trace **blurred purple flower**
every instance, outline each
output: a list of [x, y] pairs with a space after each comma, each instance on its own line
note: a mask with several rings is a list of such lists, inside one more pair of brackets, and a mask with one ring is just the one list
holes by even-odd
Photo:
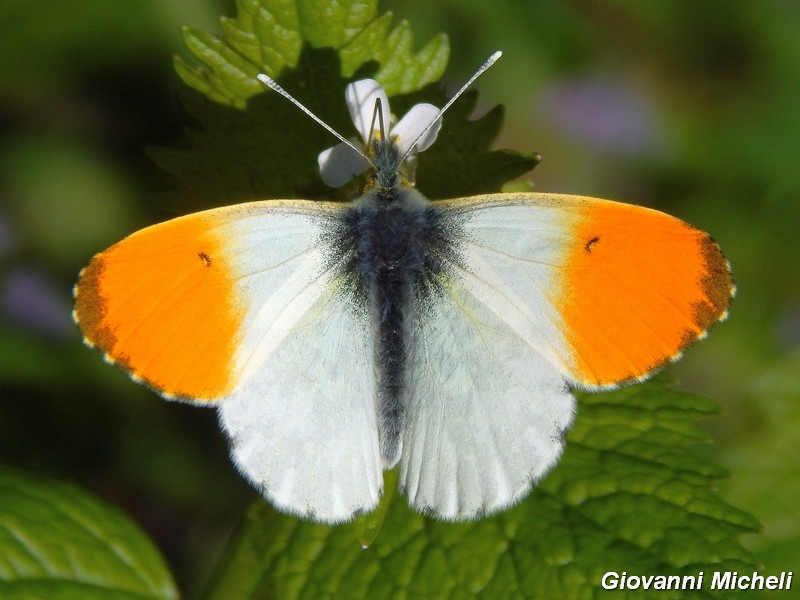
[[657, 147], [660, 137], [655, 108], [648, 99], [624, 81], [609, 78], [587, 77], [579, 79], [555, 82], [542, 93], [537, 110], [544, 120], [553, 122], [554, 126], [577, 140], [603, 150], [628, 155], [652, 151]]
[[66, 339], [74, 333], [70, 314], [71, 310], [69, 302], [53, 283], [39, 269], [29, 267], [18, 267], [8, 271], [5, 278], [2, 291], [4, 312], [12, 323], [58, 339]]

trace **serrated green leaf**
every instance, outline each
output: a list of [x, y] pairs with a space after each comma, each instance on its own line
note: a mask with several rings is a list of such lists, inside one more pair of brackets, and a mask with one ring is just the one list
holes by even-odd
[[[709, 490], [712, 481], [724, 472], [689, 453], [686, 446], [704, 438], [696, 420], [719, 413], [716, 405], [706, 399], [665, 389], [660, 384], [647, 384], [609, 393], [580, 396], [579, 414], [560, 464], [521, 505], [485, 520], [459, 524], [436, 522], [411, 512], [398, 494], [388, 504], [384, 524], [371, 546], [364, 551], [358, 541], [360, 523], [332, 527], [306, 523], [277, 513], [261, 502], [254, 504], [221, 569], [208, 598], [388, 598], [595, 598], [607, 593], [599, 583], [607, 570], [649, 575], [695, 575], [721, 570], [754, 571], [754, 560], [739, 544], [739, 535], [759, 528], [753, 517], [725, 503]], [[712, 598], [708, 582], [702, 591], [616, 591], [616, 598]]]
[[[316, 157], [324, 148], [333, 145], [332, 136], [278, 94], [266, 91], [250, 99], [244, 111], [209, 101], [195, 95], [184, 99], [184, 106], [202, 128], [186, 130], [187, 148], [157, 148], [149, 150], [150, 156], [176, 179], [181, 212], [264, 198], [340, 198], [337, 191], [324, 185], [319, 177]], [[324, 49], [306, 51], [298, 68], [287, 71], [280, 81], [296, 98], [338, 130], [347, 132], [353, 129], [343, 98], [346, 82], [339, 74], [339, 62], [334, 50]], [[314, 73], [313, 85], [309, 85], [310, 73]]]
[[[354, 189], [335, 190], [324, 185], [318, 175], [317, 157], [320, 151], [336, 143], [334, 138], [277, 93], [265, 91], [249, 100], [243, 111], [194, 96], [184, 99], [184, 106], [203, 128], [187, 130], [187, 148], [159, 148], [150, 150], [151, 157], [163, 168], [174, 176], [179, 188], [176, 193], [180, 205], [176, 210], [182, 212], [266, 198], [349, 199]], [[488, 151], [501, 125], [503, 111], [498, 107], [480, 119], [469, 121], [478, 95], [471, 93], [463, 97], [450, 108], [438, 141], [421, 157], [417, 174], [417, 188], [433, 200], [496, 191], [505, 183], [532, 169], [537, 161], [534, 156], [510, 151]], [[344, 90], [348, 80], [340, 76], [339, 60], [335, 51], [328, 49], [316, 50], [307, 48], [295, 68], [286, 70], [280, 81], [296, 98], [340, 132], [355, 132], [344, 99]], [[391, 99], [392, 111], [402, 116], [415, 103], [428, 102], [441, 106], [445, 103], [444, 93], [432, 84], [416, 92]]]
[[178, 597], [177, 591], [163, 560], [147, 537], [123, 514], [75, 486], [27, 474], [0, 468], [0, 596], [5, 600], [93, 600], [169, 599]]
[[[448, 54], [447, 39], [441, 35], [413, 55], [411, 27], [405, 22], [390, 31], [391, 15], [377, 16], [375, 1], [335, 3], [329, 0], [303, 1], [253, 0], [239, 3], [238, 19], [222, 21], [225, 33], [222, 37], [186, 30], [186, 42], [192, 53], [206, 64], [204, 68], [192, 69], [179, 59], [175, 67], [186, 82], [213, 102], [188, 97], [183, 103], [202, 128], [187, 132], [188, 149], [151, 149], [151, 157], [177, 180], [178, 212], [267, 198], [351, 199], [356, 187], [335, 190], [323, 185], [318, 175], [317, 155], [336, 140], [276, 93], [265, 90], [255, 77], [259, 70], [280, 77], [280, 81], [295, 97], [344, 135], [355, 133], [344, 102], [344, 89], [350, 76], [372, 76], [381, 81], [390, 97], [397, 92], [395, 114], [402, 114], [416, 102], [427, 101], [442, 106], [446, 99], [442, 92], [427, 84], [440, 78]], [[476, 99], [475, 92], [461, 99], [447, 114], [443, 140], [427, 152], [417, 176], [418, 188], [432, 199], [498, 191], [504, 183], [532, 169], [537, 161], [533, 156], [515, 152], [487, 150], [502, 124], [502, 108], [498, 107], [479, 120], [469, 121]], [[339, 47], [337, 52], [307, 48], [301, 55], [296, 40]]]
[[341, 74], [349, 78], [364, 63], [374, 60], [382, 65], [375, 77], [390, 95], [410, 92], [441, 77], [447, 62], [449, 45], [444, 35], [437, 36], [417, 52], [413, 52], [413, 35], [406, 21], [390, 32], [391, 14], [377, 16], [377, 0], [237, 0], [237, 18], [222, 20], [223, 35], [215, 36], [188, 28], [184, 30], [185, 44], [202, 66], [192, 67], [180, 57], [176, 58], [176, 70], [185, 83], [214, 101], [244, 109], [247, 99], [263, 90], [263, 86], [254, 77], [261, 71], [277, 79], [286, 67], [297, 67], [304, 41], [316, 48], [330, 47], [340, 51], [342, 57]]
[[[443, 119], [444, 123], [436, 142], [420, 158], [417, 173], [417, 188], [430, 199], [444, 199], [496, 192], [507, 182], [533, 169], [541, 159], [536, 155], [508, 150], [490, 151], [489, 147], [499, 132], [502, 123], [504, 110], [502, 106], [495, 107], [478, 120], [470, 120], [477, 102], [477, 92], [471, 90], [452, 105]], [[395, 99], [392, 106], [400, 115], [417, 103], [430, 102], [441, 107], [445, 100], [441, 92], [431, 87], [418, 93]]]

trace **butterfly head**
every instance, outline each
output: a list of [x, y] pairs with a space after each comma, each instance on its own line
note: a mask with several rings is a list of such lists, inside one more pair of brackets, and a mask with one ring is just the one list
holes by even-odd
[[416, 154], [428, 148], [435, 140], [441, 125], [441, 113], [437, 107], [426, 103], [415, 105], [406, 115], [396, 122], [392, 119], [387, 94], [375, 80], [365, 79], [349, 84], [346, 89], [345, 98], [353, 122], [360, 135], [360, 140], [352, 140], [357, 149], [344, 142], [322, 152], [318, 158], [322, 180], [331, 187], [339, 187], [370, 169], [373, 170], [370, 186], [386, 190], [402, 184], [413, 184], [413, 176]]

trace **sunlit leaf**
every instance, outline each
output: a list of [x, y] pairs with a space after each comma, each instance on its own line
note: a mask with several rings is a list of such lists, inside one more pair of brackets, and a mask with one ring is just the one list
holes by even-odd
[[222, 20], [223, 35], [214, 35], [186, 28], [183, 36], [189, 50], [203, 65], [196, 68], [180, 58], [176, 58], [176, 69], [186, 84], [218, 102], [242, 108], [248, 98], [264, 89], [255, 77], [260, 71], [277, 79], [285, 69], [299, 66], [302, 46], [307, 43], [316, 48], [330, 47], [338, 50], [342, 60], [341, 74], [348, 78], [364, 63], [373, 60], [382, 65], [375, 76], [390, 95], [409, 92], [440, 78], [447, 62], [449, 47], [446, 36], [440, 34], [415, 53], [413, 46], [413, 35], [407, 21], [391, 29], [391, 13], [378, 16], [376, 0], [341, 0], [337, 2], [314, 0], [237, 0], [237, 18]]
[[175, 586], [163, 560], [151, 542], [124, 514], [75, 486], [2, 468], [0, 472], [0, 591], [0, 597], [9, 600], [53, 600], [68, 599], [99, 600], [170, 599], [178, 597]]

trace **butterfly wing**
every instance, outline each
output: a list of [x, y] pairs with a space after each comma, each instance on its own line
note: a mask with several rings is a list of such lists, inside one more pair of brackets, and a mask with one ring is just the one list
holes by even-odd
[[76, 288], [75, 316], [88, 342], [165, 397], [217, 405], [220, 422], [230, 439], [232, 456], [239, 469], [274, 505], [289, 512], [327, 522], [343, 521], [378, 504], [382, 483], [374, 401], [375, 391], [369, 315], [348, 287], [341, 259], [332, 258], [341, 208], [335, 204], [295, 201], [270, 201], [233, 206], [197, 213], [144, 229], [95, 257], [82, 273]]
[[472, 293], [488, 304], [503, 304], [494, 311], [562, 371], [571, 383], [590, 388], [612, 387], [624, 381], [644, 378], [702, 336], [709, 327], [726, 316], [728, 304], [735, 290], [728, 262], [711, 236], [676, 218], [648, 208], [586, 197], [551, 194], [499, 194], [440, 203], [444, 210], [463, 225], [459, 239]]
[[408, 333], [410, 344], [407, 381], [407, 420], [400, 470], [400, 486], [415, 508], [449, 519], [472, 518], [504, 508], [519, 498], [555, 463], [561, 453], [563, 433], [570, 424], [575, 405], [567, 387], [609, 388], [629, 380], [641, 379], [680, 353], [691, 342], [703, 336], [709, 326], [724, 317], [734, 288], [727, 262], [710, 236], [666, 214], [639, 207], [585, 197], [535, 194], [501, 194], [435, 203], [443, 213], [457, 252], [435, 279], [436, 298], [421, 298]]
[[406, 395], [406, 423], [400, 467], [400, 488], [412, 507], [421, 512], [447, 519], [477, 518], [504, 508], [522, 496], [559, 459], [563, 434], [571, 423], [574, 412], [574, 400], [567, 388], [563, 376], [516, 332], [470, 291], [469, 284], [448, 279], [440, 281], [443, 292], [433, 301], [421, 299], [409, 329]]

